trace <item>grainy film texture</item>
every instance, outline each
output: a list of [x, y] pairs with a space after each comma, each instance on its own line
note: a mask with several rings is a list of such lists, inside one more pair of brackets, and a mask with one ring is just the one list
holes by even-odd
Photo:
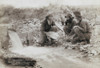
[[83, 0], [85, 1], [79, 0], [61, 0], [63, 1], [57, 0], [52, 1], [50, 0], [14, 0], [16, 1], [10, 0], [6, 0], [2, 1], [0, 0], [0, 68], [99, 68], [100, 66], [100, 17], [100, 9], [99, 0], [94, 0], [96, 1], [90, 0]]

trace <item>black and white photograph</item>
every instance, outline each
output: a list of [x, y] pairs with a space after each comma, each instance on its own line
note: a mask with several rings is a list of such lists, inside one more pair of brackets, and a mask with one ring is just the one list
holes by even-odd
[[100, 0], [0, 0], [0, 68], [100, 68], [100, 19]]

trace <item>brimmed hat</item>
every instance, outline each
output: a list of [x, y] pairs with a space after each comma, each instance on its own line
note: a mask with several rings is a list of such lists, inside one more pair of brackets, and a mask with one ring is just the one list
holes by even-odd
[[74, 14], [75, 16], [81, 18], [81, 13], [79, 11], [75, 11]]
[[72, 16], [70, 13], [66, 15], [65, 18], [69, 17], [73, 17]]
[[54, 15], [50, 14], [46, 16], [46, 20], [47, 19], [50, 17], [54, 17], [52, 16]]

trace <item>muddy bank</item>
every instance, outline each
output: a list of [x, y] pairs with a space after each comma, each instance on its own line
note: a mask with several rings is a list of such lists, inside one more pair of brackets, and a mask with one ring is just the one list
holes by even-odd
[[[94, 63], [95, 62], [86, 62], [81, 59], [83, 58], [80, 59], [79, 57], [83, 55], [78, 51], [73, 50], [69, 49], [65, 49], [62, 47], [58, 48], [60, 47], [38, 47], [28, 46], [30, 47], [26, 47], [21, 50], [16, 51], [12, 51], [15, 52], [18, 54], [25, 55], [23, 56], [33, 58], [37, 61], [37, 65], [40, 65], [40, 67], [45, 68], [99, 68], [100, 67], [100, 63], [99, 65], [98, 62]], [[13, 66], [7, 66], [0, 62], [0, 65], [2, 65], [2, 68], [23, 68], [25, 67]], [[40, 68], [38, 66], [35, 68]]]

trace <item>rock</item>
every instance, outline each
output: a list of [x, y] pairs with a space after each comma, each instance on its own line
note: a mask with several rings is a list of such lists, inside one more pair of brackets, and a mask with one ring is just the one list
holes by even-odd
[[96, 50], [92, 50], [90, 51], [88, 56], [92, 56], [90, 55], [94, 56], [99, 54], [98, 53]]
[[36, 63], [36, 61], [29, 58], [23, 58], [13, 57], [11, 58], [4, 58], [4, 62], [8, 65], [17, 66], [29, 66], [34, 67]]
[[27, 66], [34, 67], [36, 64], [36, 60], [28, 57], [26, 57], [22, 55], [15, 54], [15, 53], [8, 52], [3, 55], [3, 60], [6, 65], [15, 66]]

